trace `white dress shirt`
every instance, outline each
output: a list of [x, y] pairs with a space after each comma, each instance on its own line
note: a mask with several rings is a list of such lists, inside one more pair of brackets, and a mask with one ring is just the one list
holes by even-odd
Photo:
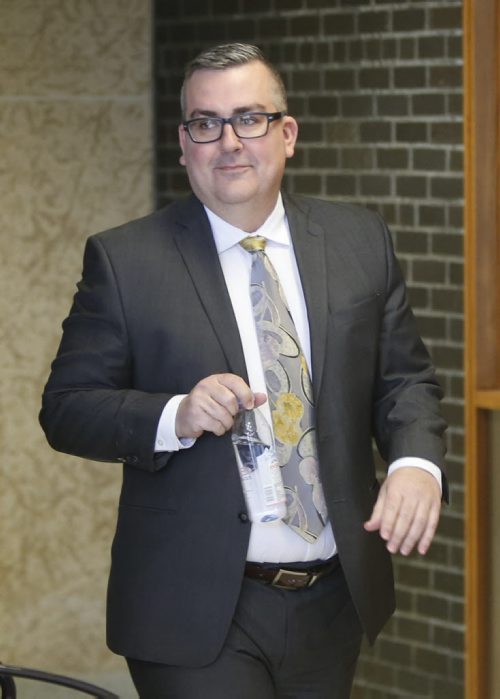
[[[226, 222], [205, 207], [211, 226], [222, 269], [237, 322], [242, 344], [250, 386], [253, 392], [266, 392], [265, 380], [261, 362], [250, 297], [251, 254], [243, 249], [238, 243], [249, 234]], [[263, 225], [251, 235], [264, 236], [267, 241], [266, 252], [277, 272], [298, 334], [305, 359], [311, 372], [311, 358], [309, 328], [306, 306], [283, 204], [280, 194], [275, 208]], [[332, 527], [329, 522], [314, 544], [307, 542], [280, 520], [263, 523], [253, 523], [247, 556], [247, 560], [274, 562], [306, 561], [329, 558], [335, 554], [336, 548]], [[184, 395], [174, 397], [167, 403], [159, 422], [155, 447], [155, 451], [173, 451], [191, 446], [195, 440], [177, 438], [175, 432], [175, 418], [178, 406]], [[391, 464], [389, 472], [401, 467], [410, 465], [430, 470], [441, 484], [441, 472], [436, 466], [425, 460], [406, 457]], [[269, 409], [267, 403], [262, 408], [271, 424]]]

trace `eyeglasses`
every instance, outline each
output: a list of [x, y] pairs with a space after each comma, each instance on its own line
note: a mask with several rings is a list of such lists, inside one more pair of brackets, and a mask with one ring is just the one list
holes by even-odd
[[222, 138], [224, 126], [226, 124], [230, 124], [238, 138], [250, 139], [264, 137], [268, 132], [270, 122], [281, 119], [286, 114], [285, 110], [273, 113], [257, 112], [249, 112], [238, 114], [228, 118], [218, 117], [201, 117], [182, 122], [183, 128], [187, 131], [192, 141], [196, 143], [207, 143], [214, 142]]

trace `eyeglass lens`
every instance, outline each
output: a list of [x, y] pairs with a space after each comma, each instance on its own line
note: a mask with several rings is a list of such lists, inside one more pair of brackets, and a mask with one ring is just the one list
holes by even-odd
[[254, 138], [263, 136], [267, 133], [269, 125], [268, 115], [263, 113], [245, 113], [247, 114], [236, 115], [226, 120], [219, 117], [204, 117], [191, 120], [187, 125], [191, 137], [197, 142], [207, 142], [219, 139], [222, 135], [223, 128], [225, 123], [230, 123], [237, 136], [244, 138]]

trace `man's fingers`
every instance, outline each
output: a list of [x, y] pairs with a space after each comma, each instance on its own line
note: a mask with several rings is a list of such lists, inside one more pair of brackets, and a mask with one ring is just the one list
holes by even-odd
[[407, 501], [403, 499], [400, 504], [399, 510], [394, 522], [391, 531], [387, 530], [383, 536], [387, 543], [387, 548], [391, 553], [395, 553], [399, 551], [402, 553], [409, 552], [413, 547], [415, 540], [418, 535], [419, 523], [416, 518], [416, 514], [417, 504], [413, 501]]
[[396, 542], [396, 550], [398, 550], [404, 555], [409, 555], [416, 547], [419, 553], [423, 556], [427, 552], [432, 542], [439, 520], [440, 506], [436, 507], [434, 503], [425, 502], [419, 504], [416, 509], [407, 532], [401, 542]]
[[382, 522], [382, 517], [384, 508], [385, 498], [385, 483], [380, 490], [369, 520], [365, 522], [364, 526], [367, 531], [375, 531], [379, 530]]
[[218, 400], [212, 398], [210, 394], [196, 388], [181, 401], [178, 408], [176, 418], [176, 432], [178, 437], [199, 437], [205, 430], [220, 436], [231, 428], [233, 420], [233, 410], [237, 413], [237, 408], [232, 405], [230, 399], [226, 399], [224, 404], [219, 402], [222, 398]]
[[254, 403], [253, 407], [255, 408], [259, 407], [264, 404], [267, 400], [267, 394], [263, 393], [255, 393], [254, 396]]
[[425, 529], [418, 543], [417, 551], [422, 555], [425, 555], [430, 547], [434, 537], [439, 521], [441, 508], [441, 504], [437, 505], [433, 505], [430, 512]]
[[[214, 377], [208, 377], [216, 380], [210, 384], [211, 396], [215, 401], [225, 406], [234, 417], [239, 408], [252, 409], [255, 405], [255, 397], [250, 388], [242, 378], [234, 374], [227, 373], [212, 376]], [[261, 396], [266, 394], [257, 394]]]
[[236, 414], [241, 407], [250, 409], [265, 402], [267, 398], [266, 394], [259, 393], [254, 395], [250, 388], [242, 378], [233, 374], [218, 374], [207, 377], [199, 382], [179, 404], [176, 417], [176, 433], [179, 438], [198, 438], [205, 430], [219, 436], [231, 429]]
[[369, 531], [379, 530], [382, 538], [386, 541], [392, 540], [400, 513], [401, 499], [399, 495], [388, 488], [388, 481], [386, 481], [381, 488], [370, 519], [365, 524], [365, 528]]
[[438, 484], [432, 475], [417, 468], [403, 468], [389, 476], [382, 487], [371, 517], [365, 524], [366, 531], [380, 530], [380, 535], [386, 542], [387, 549], [392, 553], [410, 554], [416, 548], [423, 555], [428, 551], [438, 525], [441, 506], [441, 498]]

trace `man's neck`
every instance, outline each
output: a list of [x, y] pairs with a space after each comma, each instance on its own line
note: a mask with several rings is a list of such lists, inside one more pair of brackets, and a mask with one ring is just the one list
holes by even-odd
[[213, 207], [205, 205], [219, 217], [231, 225], [247, 233], [253, 233], [261, 227], [276, 208], [277, 199], [266, 207], [260, 207], [253, 203]]

